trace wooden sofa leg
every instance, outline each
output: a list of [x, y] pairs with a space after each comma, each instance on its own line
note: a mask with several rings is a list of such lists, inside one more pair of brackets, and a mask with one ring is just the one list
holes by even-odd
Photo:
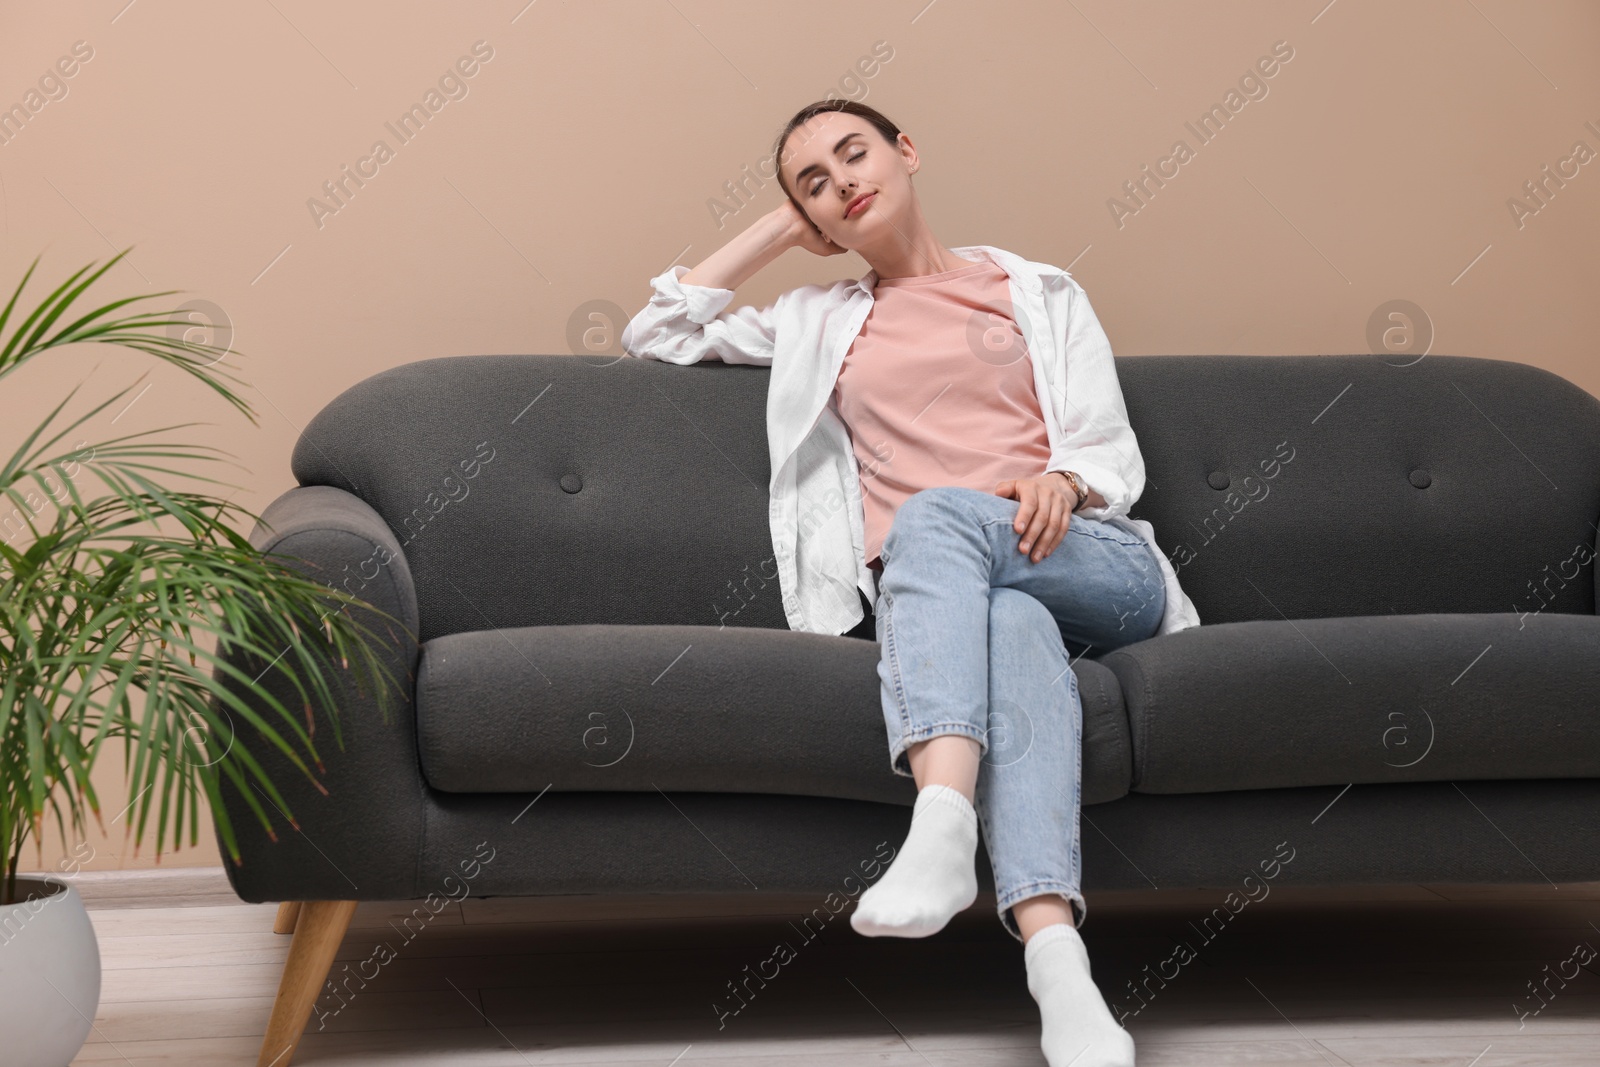
[[273, 932], [280, 934], [290, 934], [294, 932], [301, 904], [299, 901], [285, 901], [280, 904], [274, 923]]
[[300, 901], [292, 941], [258, 1059], [258, 1067], [287, 1067], [308, 1023], [310, 1014], [357, 906], [357, 901]]

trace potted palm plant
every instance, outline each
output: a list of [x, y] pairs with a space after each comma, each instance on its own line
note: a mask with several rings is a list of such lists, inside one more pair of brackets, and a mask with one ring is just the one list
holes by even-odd
[[[344, 674], [361, 687], [374, 686], [386, 722], [393, 685], [369, 639], [378, 636], [350, 610], [356, 604], [388, 624], [399, 620], [298, 570], [290, 558], [259, 553], [228, 519], [261, 517], [206, 490], [177, 488], [167, 476], [227, 486], [187, 468], [228, 454], [207, 446], [151, 439], [190, 422], [88, 443], [76, 431], [135, 386], [122, 389], [65, 425], [56, 424], [81, 382], [14, 446], [0, 435], [0, 855], [0, 1043], [11, 1067], [62, 1067], [78, 1053], [97, 1009], [101, 971], [93, 929], [73, 884], [59, 876], [18, 873], [29, 838], [40, 848], [47, 821], [80, 842], [91, 815], [104, 830], [103, 806], [90, 776], [108, 740], [118, 741], [128, 782], [127, 827], [137, 847], [153, 824], [154, 848], [198, 842], [202, 795], [232, 862], [240, 860], [235, 834], [218, 794], [224, 775], [248, 801], [270, 835], [273, 821], [255, 797], [258, 790], [294, 822], [288, 804], [233, 734], [251, 728], [316, 783], [313, 702], [322, 708], [341, 747], [334, 683]], [[17, 302], [37, 266], [36, 258], [0, 314], [0, 386], [26, 365], [70, 345], [101, 344], [146, 353], [197, 378], [255, 423], [255, 412], [225, 381], [241, 382], [219, 366], [231, 349], [190, 338], [191, 321], [174, 311], [117, 314], [137, 301], [167, 296], [175, 290], [115, 300], [79, 314], [72, 306], [132, 248], [75, 272], [23, 319]], [[290, 676], [303, 707], [287, 708], [258, 682], [272, 669]], [[267, 665], [253, 678], [224, 657], [231, 648], [234, 660]]]

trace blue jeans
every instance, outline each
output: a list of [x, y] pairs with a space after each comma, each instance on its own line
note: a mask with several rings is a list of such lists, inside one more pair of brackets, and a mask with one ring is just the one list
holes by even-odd
[[874, 618], [882, 653], [878, 670], [893, 772], [911, 777], [906, 747], [936, 735], [956, 735], [974, 738], [981, 750], [974, 805], [993, 870], [1000, 922], [1018, 941], [1024, 940], [1009, 910], [1018, 900], [1056, 893], [1071, 902], [1080, 927], [1087, 912], [1081, 889], [1080, 823], [1083, 713], [1071, 657], [1093, 650], [1097, 655], [1154, 635], [1166, 606], [1163, 578], [1154, 551], [1140, 537], [1104, 522], [1074, 514], [1058, 547], [1038, 563], [1017, 548], [1022, 537], [1013, 529], [1020, 501], [962, 487], [938, 487], [916, 492], [899, 507], [882, 549]]

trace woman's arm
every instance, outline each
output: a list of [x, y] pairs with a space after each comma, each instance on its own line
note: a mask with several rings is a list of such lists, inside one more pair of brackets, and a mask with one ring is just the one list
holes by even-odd
[[654, 292], [650, 300], [622, 330], [621, 345], [628, 355], [685, 365], [706, 359], [724, 362], [771, 366], [775, 348], [777, 303], [759, 309], [747, 305], [725, 314], [718, 314], [733, 298], [732, 290], [683, 284], [681, 280], [690, 269], [680, 263], [652, 280]]
[[797, 243], [791, 219], [777, 209], [763, 216], [679, 279], [682, 284], [734, 290]]
[[787, 201], [761, 218], [691, 270], [678, 264], [652, 280], [655, 292], [648, 304], [624, 328], [620, 342], [627, 354], [685, 365], [704, 359], [769, 366], [773, 360], [777, 302], [760, 309], [745, 305], [728, 314], [719, 314], [734, 297], [733, 290], [791, 247], [800, 246], [819, 255], [841, 254], [845, 250], [829, 242]]

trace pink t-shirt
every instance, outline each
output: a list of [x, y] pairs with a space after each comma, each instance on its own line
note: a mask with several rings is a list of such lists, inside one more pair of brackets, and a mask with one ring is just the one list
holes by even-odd
[[987, 260], [935, 275], [877, 281], [873, 306], [842, 364], [832, 399], [850, 434], [861, 478], [867, 563], [875, 565], [897, 509], [914, 492], [938, 486], [961, 486], [992, 494], [998, 481], [1044, 475], [1051, 451], [1025, 341], [1013, 318], [1008, 275], [1000, 266]]

